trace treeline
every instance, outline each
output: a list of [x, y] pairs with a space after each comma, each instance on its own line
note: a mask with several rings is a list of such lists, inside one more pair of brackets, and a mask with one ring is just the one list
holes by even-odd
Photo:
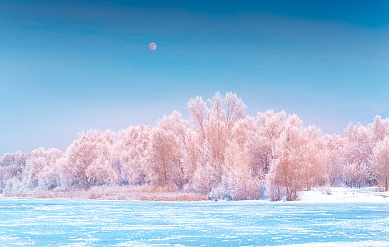
[[377, 186], [388, 191], [389, 171], [389, 119], [382, 119], [378, 115], [368, 126], [350, 124], [346, 129], [346, 137], [342, 138], [338, 135], [325, 135], [315, 126], [304, 127], [302, 121], [295, 115], [287, 115], [284, 111], [276, 113], [272, 111], [258, 112], [256, 117], [245, 115], [245, 103], [235, 94], [230, 92], [223, 96], [216, 92], [214, 97], [205, 101], [199, 96], [189, 101], [187, 107], [191, 117], [187, 121], [176, 111], [158, 121], [155, 126], [132, 126], [118, 132], [94, 130], [79, 133], [78, 139], [73, 141], [64, 153], [58, 149], [38, 149], [28, 153], [6, 153], [0, 161], [0, 193], [27, 193], [36, 191], [59, 190], [57, 191], [86, 190], [98, 186], [127, 186], [163, 188], [170, 191], [192, 192], [206, 194], [211, 198], [220, 198], [238, 200], [268, 197], [272, 200], [296, 200], [300, 191], [319, 186]]

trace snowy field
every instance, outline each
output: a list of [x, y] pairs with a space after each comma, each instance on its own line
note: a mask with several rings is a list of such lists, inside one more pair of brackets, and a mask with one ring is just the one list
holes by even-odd
[[14, 246], [18, 245], [35, 246], [162, 246], [291, 246], [389, 246], [389, 198], [385, 197], [386, 193], [376, 193], [368, 189], [356, 191], [341, 189], [333, 189], [332, 195], [324, 195], [319, 191], [307, 192], [302, 195], [302, 200], [297, 202], [237, 201], [166, 202], [138, 201], [112, 201], [16, 198], [0, 197], [0, 246]]

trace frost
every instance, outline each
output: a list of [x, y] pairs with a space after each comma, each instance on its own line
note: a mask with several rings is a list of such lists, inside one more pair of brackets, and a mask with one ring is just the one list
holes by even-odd
[[[260, 112], [254, 117], [245, 114], [246, 105], [235, 93], [227, 92], [224, 96], [218, 92], [211, 99], [205, 100], [200, 95], [188, 101], [187, 107], [191, 119], [183, 119], [182, 114], [176, 111], [160, 119], [155, 126], [130, 126], [126, 129], [115, 132], [108, 130], [89, 130], [80, 132], [77, 139], [73, 141], [65, 151], [39, 148], [28, 153], [19, 152], [4, 154], [0, 161], [0, 194], [11, 195], [47, 197], [68, 196], [72, 198], [169, 200], [175, 197], [181, 200], [207, 197], [218, 200], [247, 200], [268, 198], [274, 201], [289, 200], [299, 200], [302, 192], [321, 187], [328, 196], [334, 187], [364, 188], [374, 186], [379, 190], [389, 191], [389, 120], [376, 116], [368, 126], [350, 123], [346, 129], [346, 138], [335, 135], [324, 135], [316, 126], [304, 126], [302, 120], [295, 114], [289, 115], [283, 111], [279, 112], [270, 111]], [[152, 194], [162, 193], [161, 198]], [[167, 194], [163, 193], [176, 193], [176, 197]], [[135, 197], [132, 193], [138, 193]], [[143, 197], [139, 196], [143, 192]]]

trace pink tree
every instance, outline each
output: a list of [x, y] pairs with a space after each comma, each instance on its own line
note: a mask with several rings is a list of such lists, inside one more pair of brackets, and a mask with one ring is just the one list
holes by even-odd
[[298, 192], [305, 188], [309, 190], [314, 185], [318, 183], [324, 183], [324, 164], [321, 159], [322, 155], [321, 149], [322, 145], [321, 133], [316, 128], [312, 127], [304, 128], [300, 119], [296, 115], [292, 115], [287, 118], [284, 129], [280, 136], [276, 141], [274, 156], [271, 163], [270, 170], [267, 176], [267, 189], [272, 200], [279, 200], [285, 196], [286, 200], [294, 200], [298, 198]]
[[226, 153], [225, 166], [225, 172], [223, 176], [223, 180], [222, 187], [225, 191], [224, 193], [228, 195], [233, 199], [258, 199], [260, 196], [260, 177], [254, 174], [254, 169], [249, 149], [245, 146], [237, 143], [231, 143], [227, 149]]
[[52, 148], [47, 150], [41, 148], [34, 150], [30, 154], [23, 169], [22, 183], [27, 186], [26, 190], [34, 190], [32, 189], [43, 190], [52, 189], [59, 186], [58, 182], [59, 174], [56, 165], [57, 160], [63, 156], [61, 150]]
[[8, 153], [4, 154], [0, 161], [0, 192], [8, 192], [12, 191], [14, 187], [20, 186], [20, 182], [22, 175], [22, 170], [26, 163], [26, 161], [30, 154], [25, 154], [19, 151], [15, 153]]
[[119, 132], [118, 135], [118, 141], [115, 147], [115, 156], [119, 164], [120, 175], [121, 179], [120, 184], [141, 185], [146, 184], [150, 182], [148, 166], [149, 159], [151, 147], [152, 128], [149, 126], [140, 125], [138, 126], [131, 126], [126, 129]]
[[372, 164], [372, 169], [373, 175], [376, 179], [380, 185], [384, 185], [385, 191], [388, 191], [389, 183], [389, 135], [387, 135], [384, 139], [377, 143], [378, 144], [374, 147], [373, 152], [371, 156], [370, 161]]
[[342, 179], [343, 167], [341, 161], [341, 157], [340, 159], [342, 149], [345, 144], [345, 138], [342, 138], [338, 135], [324, 135], [324, 148], [326, 164], [326, 173], [328, 177], [329, 183], [333, 186], [339, 186], [343, 182]]
[[96, 130], [89, 130], [86, 132], [79, 133], [79, 139], [74, 141], [67, 149], [66, 154], [67, 164], [62, 168], [67, 170], [64, 174], [68, 174], [72, 177], [65, 180], [71, 182], [70, 186], [78, 186], [84, 188], [89, 188], [92, 186], [107, 184], [113, 184], [118, 178], [118, 172], [115, 168], [114, 164], [114, 160], [112, 156], [112, 147], [114, 143], [114, 133], [110, 131], [101, 132]]
[[344, 178], [347, 185], [359, 187], [367, 184], [370, 185], [374, 184], [373, 175], [375, 169], [369, 159], [372, 156], [374, 147], [387, 136], [389, 135], [389, 119], [381, 119], [381, 116], [376, 116], [373, 121], [366, 127], [359, 123], [355, 125], [350, 123], [346, 130], [347, 138], [347, 142], [342, 151], [342, 161], [344, 168]]
[[270, 165], [274, 157], [276, 150], [276, 142], [280, 137], [284, 130], [285, 126], [285, 121], [287, 118], [287, 114], [283, 111], [276, 113], [272, 110], [269, 110], [263, 113], [259, 111], [257, 115], [258, 132], [258, 136], [257, 141], [262, 144], [259, 152], [258, 157], [262, 162], [262, 165], [264, 170], [264, 174], [268, 174]]
[[233, 199], [258, 199], [261, 195], [261, 182], [264, 176], [264, 165], [263, 160], [260, 156], [262, 153], [263, 143], [258, 135], [258, 126], [254, 117], [247, 116], [246, 117], [237, 121], [232, 130], [225, 156], [225, 166], [221, 186], [216, 191], [219, 197], [230, 197]]
[[244, 116], [244, 112], [246, 107], [242, 100], [238, 98], [236, 94], [229, 92], [223, 97], [217, 92], [212, 99], [208, 99], [206, 104], [201, 97], [197, 97], [188, 101], [188, 107], [193, 125], [199, 136], [199, 148], [201, 157], [193, 177], [193, 186], [203, 192], [209, 192], [213, 188], [217, 187], [221, 182], [224, 171], [224, 162], [226, 150], [232, 129], [237, 121]]
[[154, 128], [152, 134], [151, 142], [150, 161], [150, 167], [149, 172], [151, 172], [151, 182], [156, 185], [162, 186], [169, 185], [175, 185], [179, 187], [177, 188], [182, 188], [183, 184], [183, 170], [182, 165], [180, 161], [180, 153], [178, 141], [176, 137], [172, 131], [158, 128]]
[[387, 136], [389, 136], [389, 118], [384, 119], [380, 118], [382, 117], [378, 115], [374, 118], [373, 122], [368, 125], [368, 127], [371, 131], [372, 133], [371, 141], [376, 144], [381, 141]]
[[189, 182], [193, 179], [194, 173], [198, 165], [200, 157], [200, 147], [199, 142], [201, 137], [197, 132], [190, 128], [189, 122], [183, 119], [181, 113], [175, 111], [168, 116], [164, 116], [162, 119], [157, 122], [157, 127], [166, 131], [174, 133], [175, 136], [178, 143], [179, 160], [176, 164], [181, 172], [178, 176], [182, 178], [182, 185], [188, 187], [185, 189], [189, 189]]
[[370, 180], [370, 176], [368, 173], [368, 159], [372, 151], [373, 146], [371, 129], [367, 128], [361, 124], [353, 125], [350, 123], [346, 130], [347, 138], [347, 142], [343, 149], [341, 154], [343, 166], [343, 175], [346, 185], [359, 187], [367, 184]]

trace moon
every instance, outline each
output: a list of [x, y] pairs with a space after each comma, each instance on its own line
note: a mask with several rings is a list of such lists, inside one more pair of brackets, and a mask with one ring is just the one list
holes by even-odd
[[156, 50], [157, 47], [155, 43], [150, 43], [149, 46], [150, 50]]

